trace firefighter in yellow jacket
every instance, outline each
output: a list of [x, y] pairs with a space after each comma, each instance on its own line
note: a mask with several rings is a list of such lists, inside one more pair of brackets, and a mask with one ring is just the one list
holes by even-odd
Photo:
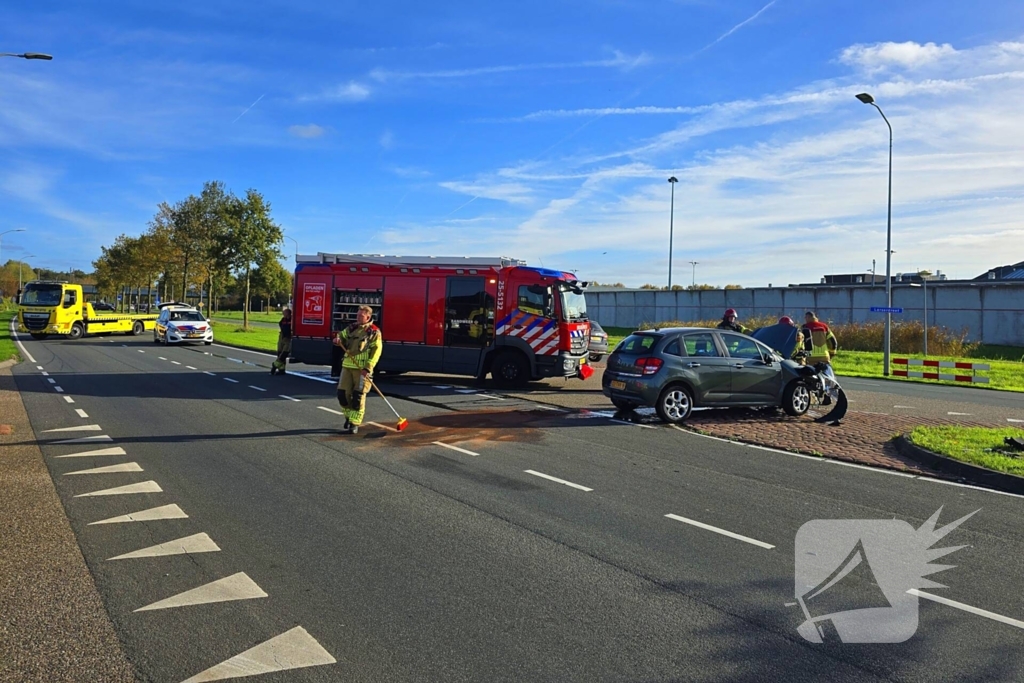
[[334, 339], [334, 344], [342, 348], [344, 356], [337, 394], [338, 400], [346, 417], [343, 434], [356, 434], [364, 418], [366, 394], [370, 391], [373, 369], [379, 360], [382, 350], [382, 338], [380, 329], [372, 322], [372, 309], [368, 306], [362, 306], [358, 309], [356, 322], [339, 332]]

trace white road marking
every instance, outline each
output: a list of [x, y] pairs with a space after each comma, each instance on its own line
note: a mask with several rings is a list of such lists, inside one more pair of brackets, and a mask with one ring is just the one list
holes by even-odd
[[227, 360], [238, 363], [243, 363], [244, 361], [240, 359], [230, 358], [232, 357], [227, 357]]
[[611, 422], [644, 428], [651, 429], [656, 429], [657, 427], [650, 425], [641, 424], [622, 420], [616, 419], [610, 419], [609, 421]]
[[177, 365], [181, 365], [181, 363], [177, 361], [169, 361], [173, 364]]
[[64, 458], [83, 457], [102, 456], [127, 455], [126, 451], [120, 447], [114, 447], [110, 448], [106, 448], [59, 456], [55, 456], [55, 458]]
[[47, 378], [48, 383], [52, 384], [56, 384], [56, 380], [52, 378]]
[[248, 387], [265, 393], [266, 389], [253, 385], [248, 385]]
[[453, 387], [449, 385], [434, 385], [433, 388], [443, 390], [451, 389]]
[[318, 377], [313, 376], [298, 372], [293, 371], [289, 370], [287, 374], [294, 376], [299, 377], [306, 379], [334, 385], [338, 384], [337, 380]]
[[82, 437], [73, 439], [50, 442], [50, 445], [59, 444], [97, 443], [98, 442], [111, 442], [114, 440], [108, 435], [97, 435], [99, 436]]
[[538, 409], [559, 412], [567, 412], [566, 410], [559, 408], [543, 404], [535, 404], [533, 408]]
[[65, 395], [63, 398], [67, 403], [71, 404], [75, 403], [75, 402], [72, 397]]
[[140, 349], [141, 350], [136, 350], [140, 353], [145, 353], [145, 351]]
[[212, 539], [205, 533], [199, 533], [152, 546], [114, 557], [108, 558], [108, 561], [185, 554], [195, 554], [209, 552], [217, 552], [221, 550]]
[[1007, 421], [1013, 423], [1024, 423], [1024, 419], [1007, 418]]
[[468, 394], [473, 394], [478, 393], [478, 390], [472, 389], [457, 389], [455, 390], [457, 393]]
[[440, 446], [463, 453], [469, 455], [473, 456], [477, 456], [480, 454], [459, 447], [444, 443], [439, 441], [436, 441], [432, 444]]
[[144, 471], [139, 464], [134, 462], [94, 468], [65, 473], [64, 476], [91, 474], [104, 474], [130, 472], [140, 472]]
[[539, 472], [532, 470], [526, 470], [523, 472], [536, 476], [580, 490], [589, 492], [594, 490], [593, 489], [580, 485]]
[[157, 357], [161, 360], [166, 361], [169, 360], [165, 357]]
[[123, 495], [143, 493], [158, 493], [163, 491], [155, 481], [150, 480], [145, 482], [138, 483], [107, 489], [76, 495], [75, 498], [82, 497], [93, 497], [113, 495]]
[[331, 413], [338, 415], [343, 415], [345, 414], [341, 412], [333, 409], [321, 406], [317, 406], [318, 409]]
[[233, 383], [239, 383], [238, 380], [237, 380], [230, 378], [224, 378], [226, 382], [227, 381]]
[[1024, 629], [1024, 621], [1018, 620], [952, 600], [935, 595], [923, 592], [917, 589], [911, 589], [907, 591], [909, 594], [955, 608], [1002, 623]]
[[378, 427], [395, 432], [399, 432], [396, 428], [375, 422], [368, 421], [366, 424], [372, 425]]
[[82, 431], [103, 431], [99, 424], [92, 424], [90, 425], [84, 425], [72, 427], [61, 428], [45, 430], [41, 433], [67, 432]]
[[949, 411], [946, 415], [957, 416], [970, 416], [973, 414], [968, 413], [956, 412]]
[[497, 400], [506, 400], [506, 398], [499, 396], [494, 395], [485, 393], [479, 393], [478, 396], [484, 398], [492, 399]]
[[284, 395], [279, 395], [281, 398], [295, 402], [299, 402], [302, 400], [290, 396]]
[[76, 409], [76, 412], [81, 418], [86, 419], [89, 417], [87, 413], [82, 409]]
[[249, 577], [243, 571], [233, 575], [178, 594], [135, 610], [133, 612], [138, 612], [165, 609], [185, 606], [259, 598], [264, 598], [269, 596]]
[[216, 376], [216, 374], [212, 372], [208, 371], [203, 371], [205, 375], [206, 374], [212, 376]]
[[710, 531], [752, 544], [767, 549], [772, 549], [776, 546], [760, 541], [709, 525], [693, 520], [672, 514], [667, 514], [666, 517]]
[[59, 386], [54, 386], [55, 391], [59, 393], [63, 393], [63, 388]]
[[177, 519], [188, 518], [188, 516], [177, 504], [170, 504], [133, 513], [118, 516], [90, 523], [89, 525], [154, 521], [168, 519]]
[[184, 683], [200, 683], [255, 675], [272, 672], [321, 665], [333, 664], [337, 661], [300, 625], [286, 632], [239, 654], [184, 681]]
[[49, 376], [49, 373], [45, 371], [41, 372], [41, 374], [42, 376], [47, 377]]
[[[16, 329], [14, 320], [12, 317], [10, 328], [12, 337], [13, 337], [17, 345], [21, 350], [25, 357], [32, 363], [37, 363], [36, 359], [29, 353], [22, 343]], [[41, 371], [42, 367], [38, 366]]]
[[910, 406], [898, 405], [894, 405], [893, 408], [900, 409], [916, 409], [916, 407]]
[[195, 367], [186, 365], [185, 367], [188, 369], [193, 370], [198, 370]]
[[43, 366], [37, 365], [37, 369], [41, 371], [44, 369]]

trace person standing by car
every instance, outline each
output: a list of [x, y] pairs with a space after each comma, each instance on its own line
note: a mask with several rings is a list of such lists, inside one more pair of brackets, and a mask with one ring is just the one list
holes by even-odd
[[338, 387], [337, 398], [347, 418], [342, 433], [347, 434], [357, 434], [365, 413], [365, 398], [371, 387], [372, 372], [380, 357], [383, 343], [380, 329], [372, 323], [372, 307], [363, 305], [358, 308], [356, 322], [343, 329], [335, 338], [334, 344], [342, 348], [344, 355]]
[[737, 314], [735, 309], [730, 308], [726, 310], [722, 320], [717, 327], [719, 329], [725, 329], [744, 334], [747, 334], [751, 331], [737, 321]]
[[[803, 331], [798, 329], [796, 332], [796, 337], [794, 350], [790, 357], [793, 360], [801, 361], [804, 358], [803, 347], [804, 336]], [[790, 316], [782, 316], [777, 324], [795, 328], [797, 327], [795, 322]]]
[[831, 368], [831, 360], [838, 348], [837, 339], [827, 324], [821, 322], [813, 311], [806, 311], [805, 316], [805, 323], [802, 330], [803, 336], [803, 347], [807, 357], [807, 364], [812, 365], [823, 362]]
[[285, 308], [282, 312], [282, 317], [279, 323], [279, 335], [277, 343], [277, 358], [272, 364], [271, 375], [280, 374], [285, 374], [286, 370], [287, 360], [290, 353], [292, 334], [291, 309]]

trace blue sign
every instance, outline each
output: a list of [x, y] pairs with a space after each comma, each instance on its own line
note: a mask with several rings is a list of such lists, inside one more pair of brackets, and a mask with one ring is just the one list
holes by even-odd
[[887, 313], [893, 313], [898, 314], [903, 313], [903, 309], [896, 307], [871, 307], [870, 310], [872, 312]]

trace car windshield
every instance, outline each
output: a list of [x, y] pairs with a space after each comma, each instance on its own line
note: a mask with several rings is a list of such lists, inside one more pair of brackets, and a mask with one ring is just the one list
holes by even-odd
[[616, 352], [628, 354], [641, 354], [650, 352], [657, 343], [661, 337], [660, 335], [642, 334], [632, 334], [623, 340], [616, 349]]
[[560, 289], [562, 313], [562, 320], [569, 321], [586, 320], [587, 316], [586, 299], [581, 289]]
[[31, 284], [26, 285], [20, 302], [27, 305], [54, 306], [60, 305], [62, 297], [62, 287], [59, 285], [51, 285]]
[[170, 322], [204, 322], [205, 318], [197, 311], [173, 311], [170, 315]]

